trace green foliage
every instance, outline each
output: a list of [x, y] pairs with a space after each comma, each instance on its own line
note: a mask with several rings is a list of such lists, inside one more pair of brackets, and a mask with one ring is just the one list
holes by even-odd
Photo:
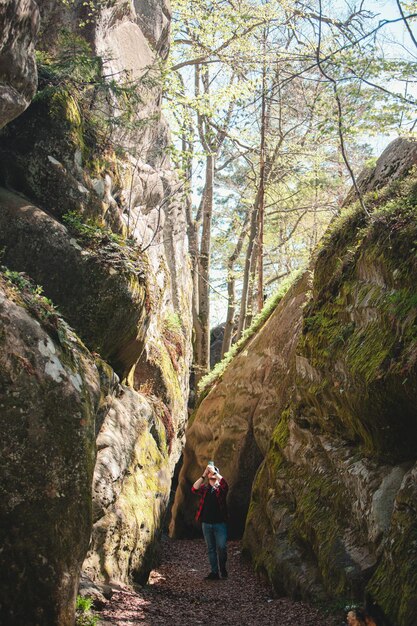
[[87, 597], [78, 596], [76, 600], [76, 617], [75, 626], [96, 626], [99, 622], [98, 618], [91, 611], [93, 602], [91, 598]]
[[72, 233], [84, 240], [92, 243], [96, 242], [100, 243], [108, 240], [122, 246], [126, 244], [126, 240], [122, 236], [115, 233], [108, 228], [104, 226], [96, 219], [86, 218], [81, 214], [75, 211], [71, 211], [63, 215], [62, 219]]
[[13, 271], [4, 266], [0, 266], [1, 275], [12, 285], [18, 290], [28, 308], [40, 319], [48, 322], [57, 323], [59, 314], [57, 309], [49, 298], [43, 295], [43, 287], [35, 284], [25, 273], [21, 272]]
[[142, 102], [140, 88], [152, 79], [146, 73], [140, 84], [132, 79], [127, 71], [117, 75], [106, 74], [107, 60], [100, 56], [93, 54], [90, 44], [82, 37], [63, 30], [60, 35], [53, 52], [37, 51], [36, 56], [39, 81], [39, 85], [35, 100], [44, 100], [50, 102], [52, 115], [56, 111], [60, 116], [63, 109], [67, 111], [66, 120], [78, 129], [78, 139], [85, 158], [92, 160], [110, 146], [113, 132], [117, 127], [128, 128], [142, 128], [149, 120], [138, 120], [137, 111]]
[[7, 291], [9, 297], [19, 305], [27, 309], [32, 316], [38, 320], [41, 325], [50, 335], [58, 340], [62, 347], [67, 347], [71, 354], [74, 338], [71, 330], [62, 317], [57, 308], [49, 298], [43, 295], [43, 288], [33, 282], [31, 278], [22, 272], [13, 271], [4, 266], [0, 266], [0, 281], [4, 286]]
[[90, 46], [84, 38], [63, 30], [59, 37], [55, 52], [36, 51], [36, 57], [38, 73], [39, 87], [36, 99], [42, 99], [50, 93], [55, 92], [64, 87], [83, 90], [90, 85], [101, 82], [102, 58], [93, 54]]
[[[116, 0], [83, 0], [83, 3], [85, 18], [79, 22], [79, 26], [81, 29], [93, 23], [102, 10], [108, 7], [114, 6]], [[77, 4], [77, 0], [61, 0], [62, 4], [63, 4], [69, 7], [76, 6]]]
[[[146, 280], [147, 269], [147, 259], [134, 239], [125, 238], [115, 233], [95, 220], [88, 218], [77, 212], [71, 211], [63, 216], [63, 221], [67, 226], [71, 234], [80, 242], [82, 246], [97, 253], [105, 264], [110, 266], [122, 274], [126, 274], [131, 277], [135, 276], [142, 280]], [[147, 300], [145, 306], [149, 309], [153, 306], [151, 301]]]
[[[261, 95], [265, 86], [267, 107], [270, 112], [265, 148], [268, 173], [264, 233], [264, 275], [266, 284], [301, 265], [315, 248], [332, 218], [339, 213], [352, 181], [341, 153], [342, 138], [351, 169], [356, 177], [364, 165], [374, 165], [371, 146], [365, 143], [365, 137], [382, 134], [390, 129], [404, 133], [413, 128], [416, 99], [408, 87], [415, 75], [416, 63], [413, 55], [395, 55], [385, 47], [376, 15], [364, 10], [355, 14], [348, 4], [323, 3], [322, 19], [304, 3], [276, 0], [266, 3], [242, 2], [235, 4], [204, 0], [176, 0], [173, 4], [173, 42], [170, 59], [171, 69], [166, 75], [167, 113], [179, 140], [174, 160], [184, 180], [192, 187], [192, 171], [201, 167], [208, 152], [217, 156], [215, 179], [218, 191], [214, 201], [212, 265], [218, 283], [215, 287], [223, 290], [227, 277], [227, 263], [234, 250], [247, 214], [254, 205], [260, 183], [259, 174]], [[243, 272], [246, 239], [233, 268], [238, 292]], [[311, 56], [311, 50], [317, 51], [317, 33], [320, 28], [321, 68]], [[213, 140], [220, 128], [225, 133], [224, 142], [219, 152]], [[403, 45], [399, 37], [392, 47]], [[322, 68], [332, 80], [323, 78]], [[193, 215], [199, 215], [197, 202]]]
[[82, 612], [86, 612], [91, 610], [92, 604], [92, 600], [90, 597], [78, 596], [77, 595], [76, 604], [76, 609], [81, 611]]
[[41, 295], [43, 290], [41, 286], [35, 284], [23, 273], [15, 271], [10, 270], [2, 265], [1, 271], [2, 270], [4, 277], [21, 290], [28, 290], [31, 294], [36, 296]]
[[225, 355], [221, 361], [205, 376], [201, 379], [198, 389], [200, 396], [200, 400], [206, 395], [214, 385], [222, 376], [227, 367], [232, 361], [246, 346], [248, 342], [263, 325], [274, 311], [284, 296], [303, 271], [301, 268], [283, 281], [275, 293], [269, 297], [261, 311], [255, 316], [250, 327], [246, 329], [239, 340], [231, 348]]

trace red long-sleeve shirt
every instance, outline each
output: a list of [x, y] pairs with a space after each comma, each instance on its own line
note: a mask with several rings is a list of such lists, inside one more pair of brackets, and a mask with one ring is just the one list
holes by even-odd
[[[225, 479], [222, 477], [219, 482], [219, 484], [216, 489], [216, 494], [220, 510], [224, 517], [227, 521], [227, 511], [226, 498], [228, 491], [228, 485]], [[199, 521], [203, 508], [206, 496], [208, 492], [211, 487], [207, 484], [203, 484], [196, 490], [193, 485], [192, 489], [191, 489], [193, 493], [200, 495], [200, 499], [198, 509], [195, 517], [196, 521]]]

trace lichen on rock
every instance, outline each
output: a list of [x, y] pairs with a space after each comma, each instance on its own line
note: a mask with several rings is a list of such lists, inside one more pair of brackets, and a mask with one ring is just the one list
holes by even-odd
[[[95, 359], [96, 392], [93, 410], [85, 397], [89, 434], [97, 432], [98, 457], [92, 482], [92, 439], [83, 451], [71, 444], [62, 452], [63, 460], [71, 456], [72, 472], [85, 469], [83, 488], [93, 484], [94, 525], [85, 568], [93, 579], [124, 582], [145, 581], [153, 562], [168, 503], [171, 477], [181, 453], [187, 416], [188, 372], [191, 353], [190, 268], [187, 252], [185, 214], [178, 183], [169, 163], [169, 132], [160, 112], [161, 88], [148, 75], [158, 76], [168, 49], [170, 10], [164, 3], [129, 3], [121, 1], [89, 4], [40, 2], [41, 32], [37, 57], [40, 81], [37, 96], [27, 111], [0, 132], [0, 184], [7, 187], [0, 190], [0, 242], [3, 262], [17, 284], [31, 277], [81, 339], [88, 363]], [[65, 361], [59, 342], [66, 341], [55, 308], [42, 310], [37, 297], [21, 296], [24, 310], [34, 324], [38, 318], [49, 338], [35, 346], [44, 363], [43, 373], [52, 387], [85, 395], [84, 373]], [[65, 550], [72, 551], [69, 584], [72, 595], [86, 550], [91, 521], [91, 499], [83, 492], [70, 514], [80, 510], [80, 527], [75, 529], [70, 516], [65, 536]], [[27, 586], [31, 588], [32, 613], [41, 625], [73, 623], [73, 595], [62, 601], [50, 600], [50, 613], [45, 612], [43, 595], [37, 587], [37, 555], [27, 554]], [[50, 593], [60, 599], [63, 593], [59, 567], [66, 568], [68, 558], [50, 541], [50, 560], [56, 562], [55, 587], [42, 570], [39, 577], [46, 580]], [[40, 393], [34, 408], [36, 423], [49, 411], [49, 399]], [[55, 510], [46, 513], [43, 535], [56, 537]], [[66, 419], [66, 400], [54, 397], [54, 410]], [[29, 385], [33, 374], [26, 359], [20, 363]], [[41, 477], [34, 471], [32, 490], [41, 489]], [[176, 320], [175, 332], [166, 325], [169, 318]], [[60, 424], [51, 423], [51, 437]], [[63, 464], [59, 470], [73, 476]]]
[[53, 334], [46, 332], [43, 317], [39, 321], [31, 315], [18, 290], [0, 276], [0, 356], [1, 504], [1, 546], [0, 559], [2, 571], [8, 573], [3, 579], [0, 595], [0, 621], [11, 626], [60, 623], [64, 626], [72, 625], [80, 566], [88, 545], [91, 525], [91, 482], [95, 459], [94, 419], [99, 397], [99, 377], [93, 359], [74, 333], [62, 321]]
[[93, 483], [93, 500], [94, 522], [90, 549], [82, 570], [92, 579], [110, 581], [114, 583], [146, 582], [154, 560], [154, 554], [161, 531], [170, 491], [170, 473], [168, 459], [169, 454], [164, 425], [150, 403], [131, 388], [122, 386], [114, 397], [108, 399], [109, 405], [97, 439], [98, 450]]

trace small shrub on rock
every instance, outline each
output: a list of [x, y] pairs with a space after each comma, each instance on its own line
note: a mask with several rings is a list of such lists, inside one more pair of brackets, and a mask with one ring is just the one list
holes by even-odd
[[87, 597], [78, 596], [76, 603], [76, 617], [75, 626], [96, 626], [98, 623], [98, 618], [93, 614], [91, 610], [92, 606], [92, 599]]

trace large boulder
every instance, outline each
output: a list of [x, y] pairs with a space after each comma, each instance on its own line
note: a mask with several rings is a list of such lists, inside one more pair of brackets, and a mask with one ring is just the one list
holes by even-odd
[[[88, 546], [92, 522], [91, 485], [95, 459], [94, 418], [98, 403], [100, 388], [98, 371], [91, 356], [73, 332], [36, 293], [26, 292], [25, 297], [0, 276], [0, 473], [2, 478], [0, 488], [0, 566], [3, 573], [0, 594], [0, 623], [12, 626], [73, 626], [75, 603], [80, 568]], [[20, 285], [19, 275], [12, 274]]]
[[51, 298], [90, 349], [109, 361], [120, 376], [125, 377], [137, 361], [143, 349], [143, 342], [148, 322], [148, 313], [146, 309], [145, 264], [140, 258], [129, 258], [128, 249], [110, 241], [97, 247], [84, 245], [82, 240], [78, 243], [65, 226], [23, 198], [0, 188], [0, 245], [4, 250], [3, 260], [10, 269], [28, 273], [44, 290], [46, 295]]
[[92, 579], [115, 583], [145, 582], [153, 565], [155, 552], [170, 494], [169, 445], [169, 427], [160, 403], [153, 404], [129, 387], [120, 386], [114, 396], [109, 396], [106, 414], [97, 437], [97, 460], [94, 473], [93, 488], [93, 503], [94, 523], [90, 549], [83, 567], [84, 572]]
[[[401, 159], [398, 145], [382, 157], [373, 177], [379, 190], [364, 197], [372, 216], [366, 217], [356, 204], [332, 225], [317, 256], [311, 298], [303, 313], [303, 328], [297, 347], [294, 395], [278, 418], [269, 449], [254, 484], [244, 540], [245, 548], [251, 555], [257, 568], [266, 573], [278, 591], [305, 598], [329, 597], [360, 602], [366, 597], [370, 606], [377, 606], [389, 621], [399, 626], [411, 626], [415, 620], [415, 608], [417, 551], [414, 540], [417, 527], [412, 511], [415, 504], [415, 463], [417, 458], [416, 415], [417, 386], [416, 335], [417, 312], [415, 290], [417, 267], [412, 251], [417, 235], [416, 227], [415, 174], [404, 177], [415, 157], [415, 147], [404, 141]], [[387, 172], [384, 187], [378, 172]], [[396, 176], [397, 167], [402, 168], [402, 175]], [[408, 168], [403, 167], [409, 153]]]
[[39, 25], [39, 10], [34, 0], [3, 0], [0, 5], [0, 128], [24, 111], [29, 105], [36, 90], [37, 82], [37, 76], [34, 53], [34, 48]]
[[106, 216], [106, 221], [116, 230], [121, 230], [119, 211], [112, 196], [112, 179], [108, 171], [95, 184], [85, 163], [88, 157], [92, 160], [92, 155], [86, 150], [82, 116], [76, 99], [65, 89], [50, 94], [46, 88], [48, 94], [44, 97], [38, 94], [37, 98], [25, 112], [0, 132], [0, 184], [31, 199], [38, 206], [59, 218], [70, 212], [78, 212], [99, 220]]
[[[96, 420], [99, 450], [93, 488], [95, 521], [86, 568], [91, 578], [122, 581], [144, 580], [151, 565], [168, 500], [169, 483], [181, 453], [187, 419], [188, 373], [191, 351], [191, 281], [187, 249], [184, 195], [169, 163], [169, 130], [161, 115], [161, 68], [168, 51], [170, 11], [165, 1], [127, 3], [123, 0], [96, 3], [41, 1], [41, 30], [39, 40], [39, 90], [30, 108], [0, 132], [0, 183], [9, 190], [0, 190], [0, 237], [3, 261], [14, 272], [25, 272], [39, 284], [92, 352], [99, 353], [102, 397], [108, 396]], [[70, 50], [68, 72], [63, 71], [61, 61], [67, 62]]]

